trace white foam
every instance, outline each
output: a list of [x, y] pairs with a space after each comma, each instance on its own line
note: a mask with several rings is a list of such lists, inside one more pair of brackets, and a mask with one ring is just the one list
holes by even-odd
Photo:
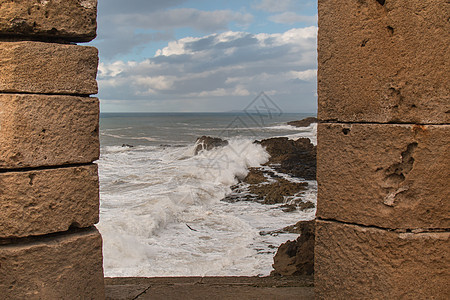
[[[238, 276], [269, 275], [277, 246], [289, 239], [296, 239], [296, 235], [261, 236], [259, 232], [279, 229], [297, 222], [314, 218], [314, 209], [304, 212], [296, 211], [288, 213], [282, 211], [278, 205], [267, 205], [251, 202], [226, 203], [220, 200], [231, 191], [230, 186], [238, 182], [236, 178], [246, 176], [249, 167], [258, 167], [270, 158], [262, 147], [251, 140], [234, 138], [229, 141], [229, 145], [194, 155], [194, 146], [186, 147], [137, 146], [132, 148], [113, 146], [103, 147], [99, 165], [101, 192], [100, 222], [98, 226], [104, 241], [104, 264], [106, 276], [180, 276], [233, 275]], [[311, 181], [309, 189], [301, 197], [315, 203], [316, 183]], [[311, 136], [315, 135], [315, 127], [311, 126], [295, 135]]]
[[[239, 205], [230, 205], [220, 201], [230, 190], [231, 185], [237, 183], [236, 177], [246, 176], [249, 167], [256, 167], [268, 160], [268, 154], [261, 146], [249, 140], [232, 139], [227, 146], [200, 153], [194, 157], [192, 147], [168, 148], [158, 151], [157, 147], [141, 146], [133, 148], [115, 147], [104, 147], [100, 161], [101, 195], [101, 218], [98, 226], [104, 238], [104, 250], [105, 272], [107, 276], [142, 276], [183, 275], [254, 274], [259, 267], [248, 267], [249, 261], [261, 265], [254, 257], [256, 250], [250, 246], [259, 236], [259, 229], [249, 222], [249, 215], [242, 216]], [[244, 204], [253, 207], [254, 213], [260, 215], [254, 219], [266, 218], [267, 206], [262, 209], [260, 204]], [[186, 225], [187, 223], [198, 231], [191, 231]], [[238, 208], [238, 216], [232, 212]]]
[[289, 125], [285, 124], [281, 124], [272, 126], [269, 127], [265, 127], [265, 129], [275, 130], [290, 131], [290, 130], [294, 131], [298, 131], [299, 129], [299, 127]]
[[296, 127], [298, 133], [286, 135], [284, 136], [290, 139], [306, 138], [310, 139], [312, 144], [317, 145], [317, 123], [312, 123], [307, 127]]

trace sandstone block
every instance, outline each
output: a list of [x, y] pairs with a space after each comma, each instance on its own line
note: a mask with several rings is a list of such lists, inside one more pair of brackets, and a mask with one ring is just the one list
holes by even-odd
[[23, 237], [34, 235], [41, 235], [68, 230], [71, 227], [88, 227], [98, 222], [99, 208], [99, 187], [97, 165], [93, 164], [82, 166], [52, 169], [47, 169], [19, 172], [10, 172], [0, 173], [0, 238]]
[[6, 94], [0, 94], [0, 169], [22, 168], [27, 167], [50, 166], [80, 163], [88, 163], [98, 159], [99, 155], [98, 119], [99, 107], [97, 98], [56, 95]]
[[96, 48], [92, 47], [64, 44], [36, 42], [0, 42], [0, 92], [19, 92], [45, 94], [73, 94], [88, 95], [97, 93], [97, 84], [96, 79], [98, 59], [98, 52]]
[[318, 126], [318, 193], [317, 216], [321, 218], [394, 229], [435, 228], [450, 228], [450, 191], [448, 187], [450, 180], [450, 125], [425, 125], [363, 124], [339, 124], [323, 123]]
[[448, 299], [450, 295], [450, 254], [448, 250], [450, 246], [450, 232], [422, 233], [401, 233], [334, 222], [317, 221], [316, 228], [315, 261], [315, 294], [318, 299]]
[[450, 36], [450, 25], [449, 19], [450, 3], [446, 0], [435, 0], [431, 1], [415, 0], [408, 1], [407, 5], [401, 1], [352, 0], [336, 1], [324, 0], [319, 2], [318, 69], [318, 115], [321, 120], [331, 120], [344, 122], [419, 123], [425, 124], [436, 123], [442, 124], [450, 122], [450, 53], [449, 44]]
[[3, 299], [105, 299], [102, 260], [102, 238], [96, 229], [92, 228], [74, 233], [62, 234], [40, 238], [36, 238], [16, 244], [0, 245], [0, 292]]
[[18, 1], [4, 0], [0, 0], [0, 35], [9, 36], [15, 36], [34, 37], [50, 39], [61, 39], [76, 42], [87, 42], [95, 38], [96, 34], [96, 26], [97, 0], [66, 0], [30, 1], [22, 0]]

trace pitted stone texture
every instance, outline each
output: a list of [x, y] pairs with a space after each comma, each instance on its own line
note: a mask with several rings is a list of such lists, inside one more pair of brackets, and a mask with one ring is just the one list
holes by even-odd
[[56, 96], [23, 94], [0, 94], [0, 169], [63, 165], [67, 164], [88, 163], [99, 158], [99, 138], [98, 134], [99, 118], [99, 106], [97, 98], [56, 95]]
[[97, 164], [83, 166], [19, 172], [10, 172], [0, 173], [0, 238], [24, 237], [34, 235], [41, 235], [68, 230], [71, 227], [90, 227], [99, 221], [99, 188]]
[[41, 238], [16, 244], [0, 245], [0, 293], [3, 299], [104, 299], [104, 282], [102, 264], [102, 239], [97, 230], [93, 228], [79, 232]]
[[450, 251], [450, 232], [430, 233], [402, 233], [325, 221], [317, 221], [316, 226], [315, 263], [315, 294], [317, 299], [449, 299], [450, 293]]
[[450, 2], [446, 0], [425, 1], [421, 0], [410, 0], [406, 6], [404, 1], [350, 0], [337, 1], [324, 0], [319, 1], [318, 70], [318, 116], [320, 120], [329, 120], [345, 122], [376, 122], [437, 124], [450, 123], [450, 46], [449, 42], [450, 38]]
[[78, 94], [83, 95], [96, 94], [98, 89], [96, 79], [98, 59], [98, 53], [97, 49], [93, 47], [63, 44], [36, 42], [0, 42], [0, 92], [19, 92], [45, 94]]
[[317, 216], [321, 218], [394, 229], [433, 228], [450, 228], [450, 191], [448, 187], [450, 180], [450, 125], [425, 125], [361, 124], [339, 124], [321, 123], [318, 128], [318, 193]]
[[13, 0], [0, 0], [0, 35], [32, 37], [51, 39], [61, 39], [74, 42], [87, 42], [95, 38], [96, 34], [96, 26], [97, 0], [51, 0], [45, 1]]

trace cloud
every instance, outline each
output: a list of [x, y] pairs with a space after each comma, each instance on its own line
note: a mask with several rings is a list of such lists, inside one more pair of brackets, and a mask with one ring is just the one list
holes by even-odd
[[293, 12], [285, 12], [280, 14], [274, 15], [269, 17], [269, 20], [276, 23], [285, 24], [292, 24], [290, 25], [297, 23], [316, 23], [317, 21], [317, 15], [313, 16], [310, 16], [300, 15]]
[[170, 42], [164, 47], [158, 50], [155, 56], [140, 62], [117, 61], [112, 63], [100, 62], [99, 71], [100, 99], [105, 100], [117, 100], [124, 99], [123, 103], [141, 101], [145, 102], [147, 107], [155, 111], [169, 110], [176, 103], [186, 103], [177, 110], [217, 111], [234, 104], [236, 110], [242, 108], [244, 101], [249, 101], [261, 91], [271, 91], [272, 96], [290, 109], [314, 111], [315, 107], [314, 101], [316, 70], [316, 44], [317, 26], [302, 28], [295, 28], [282, 33], [273, 34], [240, 32], [229, 31], [218, 34], [212, 34], [201, 37], [188, 37]]
[[120, 0], [98, 0], [98, 11], [103, 15], [113, 15], [118, 13], [125, 14], [141, 13], [142, 14], [153, 12], [165, 9], [179, 5], [183, 3], [187, 2], [187, 0], [163, 0], [165, 1], [157, 0], [126, 0], [128, 1]]
[[155, 30], [163, 30], [186, 27], [192, 28], [209, 33], [214, 31], [227, 29], [230, 22], [235, 22], [240, 25], [244, 26], [249, 24], [253, 19], [252, 14], [245, 14], [228, 10], [203, 11], [201, 10], [189, 8], [181, 8], [164, 11], [161, 11], [148, 14], [137, 13], [131, 14], [121, 14], [115, 17], [114, 21], [117, 25], [124, 24], [133, 24], [134, 27], [141, 28], [147, 28]]
[[256, 9], [268, 12], [282, 12], [287, 11], [292, 8], [296, 6], [296, 1], [294, 0], [261, 0], [260, 2], [252, 6]]
[[98, 37], [92, 44], [99, 48], [102, 59], [112, 59], [118, 56], [138, 51], [146, 45], [152, 42], [157, 42], [166, 41], [174, 39], [174, 30], [181, 28], [188, 28], [196, 30], [203, 33], [210, 33], [227, 30], [232, 22], [244, 28], [250, 24], [253, 20], [253, 15], [246, 13], [236, 12], [229, 10], [224, 10], [206, 11], [190, 8], [182, 8], [166, 9], [171, 6], [185, 1], [157, 1], [159, 2], [151, 1], [147, 3], [142, 1], [135, 1], [142, 5], [139, 9], [135, 8], [131, 9], [132, 5], [125, 1], [113, 1], [112, 5], [116, 8], [103, 11], [99, 7], [99, 16]]

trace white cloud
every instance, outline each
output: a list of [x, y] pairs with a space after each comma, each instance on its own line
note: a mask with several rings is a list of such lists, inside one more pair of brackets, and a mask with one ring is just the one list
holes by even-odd
[[300, 71], [293, 71], [289, 73], [293, 76], [293, 78], [302, 80], [307, 81], [311, 81], [316, 79], [317, 77], [317, 69], [308, 69], [310, 70]]
[[316, 23], [317, 21], [317, 15], [315, 16], [310, 16], [300, 15], [293, 12], [285, 12], [280, 14], [274, 15], [269, 17], [269, 20], [276, 23], [285, 24], [293, 24], [302, 22], [303, 23]]
[[127, 54], [133, 51], [137, 51], [145, 45], [154, 42], [168, 41], [174, 39], [174, 30], [181, 28], [188, 28], [205, 33], [210, 33], [228, 30], [231, 24], [235, 24], [242, 28], [246, 28], [253, 20], [252, 14], [226, 10], [207, 11], [191, 8], [178, 8], [168, 9], [172, 6], [185, 1], [169, 0], [165, 6], [160, 3], [166, 1], [150, 1], [144, 4], [143, 0], [134, 0], [134, 2], [142, 6], [142, 9], [128, 7], [133, 5], [125, 1], [121, 1], [114, 0], [111, 4], [117, 7], [114, 10], [108, 9], [106, 5], [99, 7], [98, 25], [98, 37], [93, 43], [100, 51], [101, 58], [111, 59], [119, 55]]
[[[243, 101], [251, 100], [252, 96], [262, 91], [268, 91], [281, 102], [293, 102], [295, 106], [308, 105], [310, 111], [314, 110], [314, 99], [316, 68], [316, 43], [317, 27], [296, 28], [277, 34], [255, 34], [229, 31], [224, 33], [207, 35], [199, 38], [187, 37], [170, 43], [165, 47], [157, 51], [155, 56], [140, 62], [117, 61], [112, 63], [100, 63], [99, 71], [100, 98], [108, 100], [126, 99], [130, 101], [145, 100], [152, 103], [148, 107], [166, 107], [176, 99], [184, 99], [188, 102], [196, 100], [208, 106], [205, 110], [218, 110], [224, 102], [217, 99], [227, 99], [226, 105], [231, 101], [236, 101], [237, 109], [241, 108]], [[199, 110], [198, 104], [193, 109]], [[296, 110], [303, 110], [299, 106]]]

